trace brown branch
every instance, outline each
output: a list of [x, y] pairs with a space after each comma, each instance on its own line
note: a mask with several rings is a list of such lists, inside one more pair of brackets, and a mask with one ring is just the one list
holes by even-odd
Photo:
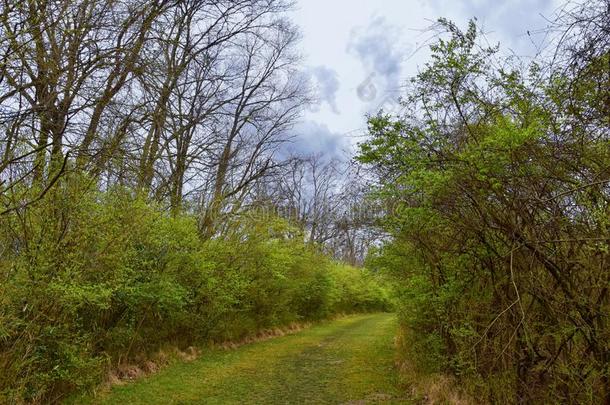
[[62, 165], [60, 169], [41, 193], [38, 197], [25, 203], [21, 205], [8, 208], [3, 211], [0, 211], [0, 216], [8, 214], [19, 209], [27, 208], [29, 206], [43, 199], [45, 196], [56, 183], [65, 171], [67, 164], [70, 152], [67, 152], [64, 158]]

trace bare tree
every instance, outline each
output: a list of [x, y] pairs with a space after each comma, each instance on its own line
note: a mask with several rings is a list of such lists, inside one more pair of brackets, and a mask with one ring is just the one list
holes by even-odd
[[[0, 15], [0, 36], [5, 39], [0, 46], [2, 61], [0, 68], [0, 127], [6, 136], [2, 138], [4, 157], [2, 168], [3, 183], [29, 182], [44, 192], [57, 181], [58, 176], [66, 167], [68, 150], [78, 157], [78, 166], [83, 168], [95, 158], [105, 153], [108, 145], [117, 145], [117, 138], [124, 136], [124, 131], [109, 132], [105, 127], [106, 140], [102, 138], [99, 126], [110, 106], [122, 93], [132, 77], [137, 73], [139, 57], [147, 41], [153, 22], [173, 3], [168, 0], [146, 1], [120, 1], [88, 0], [79, 2], [33, 0], [22, 2], [3, 1]], [[13, 177], [12, 181], [7, 181], [5, 176]], [[4, 192], [15, 190], [6, 187]]]
[[214, 173], [205, 181], [210, 187], [202, 192], [202, 217], [201, 226], [202, 234], [208, 237], [214, 235], [216, 225], [224, 213], [238, 210], [256, 180], [261, 178], [276, 166], [273, 157], [279, 146], [287, 140], [288, 131], [299, 116], [304, 104], [308, 101], [305, 83], [296, 72], [295, 65], [298, 59], [294, 49], [299, 33], [285, 20], [277, 20], [268, 26], [258, 29], [256, 35], [249, 36], [245, 42], [236, 45], [230, 52], [230, 64], [226, 70], [231, 83], [227, 92], [229, 101], [222, 106], [213, 127], [213, 136], [218, 140], [211, 151], [210, 157], [215, 163]]
[[84, 0], [79, 2], [38, 0], [15, 2], [4, 0], [0, 15], [0, 33], [6, 40], [0, 46], [0, 128], [5, 135], [0, 140], [0, 188], [3, 192], [2, 202], [8, 211], [43, 197], [66, 169], [87, 174], [101, 186], [118, 183], [137, 188], [146, 195], [168, 203], [176, 213], [182, 208], [184, 197], [197, 194], [202, 202], [202, 233], [212, 235], [221, 213], [227, 209], [236, 210], [248, 192], [252, 183], [270, 170], [274, 153], [307, 100], [304, 84], [296, 73], [297, 56], [294, 49], [299, 34], [282, 16], [292, 3], [282, 0], [171, 0], [137, 1]]

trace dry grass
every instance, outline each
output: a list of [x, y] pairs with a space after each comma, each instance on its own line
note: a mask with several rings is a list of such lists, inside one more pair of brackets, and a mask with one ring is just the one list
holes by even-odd
[[[202, 349], [191, 346], [184, 350], [181, 350], [175, 347], [168, 347], [160, 350], [152, 356], [139, 359], [133, 363], [127, 364], [120, 364], [109, 371], [103, 384], [95, 391], [100, 392], [106, 392], [110, 390], [112, 386], [123, 385], [128, 382], [137, 380], [156, 373], [175, 361], [187, 362], [191, 362], [200, 357], [202, 353]], [[284, 327], [262, 330], [239, 341], [228, 341], [218, 344], [211, 345], [211, 348], [220, 348], [226, 350], [233, 350], [245, 345], [287, 335], [294, 334], [311, 327], [311, 323], [298, 323], [294, 322]]]
[[411, 397], [417, 399], [420, 403], [427, 404], [479, 405], [485, 402], [476, 401], [469, 397], [458, 385], [456, 379], [451, 376], [439, 373], [423, 373], [417, 369], [411, 360], [404, 355], [400, 355], [404, 350], [406, 344], [404, 334], [400, 331], [395, 340], [395, 345], [400, 356], [396, 363], [401, 385], [409, 389]]
[[244, 345], [259, 342], [278, 337], [294, 334], [311, 327], [311, 323], [299, 323], [293, 322], [285, 327], [261, 330], [255, 334], [238, 341], [227, 341], [214, 346], [216, 347], [228, 350], [232, 350]]

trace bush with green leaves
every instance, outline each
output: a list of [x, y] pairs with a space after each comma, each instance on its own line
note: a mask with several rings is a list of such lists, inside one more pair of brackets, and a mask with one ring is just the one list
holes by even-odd
[[362, 270], [336, 264], [313, 247], [306, 245], [301, 233], [283, 219], [258, 217], [255, 212], [231, 224], [227, 237], [204, 240], [200, 238], [196, 217], [191, 215], [171, 215], [125, 189], [115, 189], [104, 192], [91, 191], [82, 179], [72, 178], [58, 186], [47, 200], [11, 215], [0, 217], [0, 278], [0, 403], [37, 402], [56, 402], [72, 391], [94, 387], [113, 366], [149, 355], [163, 345], [185, 346], [241, 338], [263, 329], [283, 326], [293, 322], [323, 319], [337, 313], [387, 309], [389, 304], [386, 291], [379, 282]]
[[[610, 321], [609, 223], [610, 213], [610, 110], [608, 84], [609, 43], [594, 21], [607, 21], [604, 7], [590, 8], [584, 6], [576, 13], [565, 43], [556, 49], [570, 57], [566, 64], [548, 65], [543, 60], [523, 68], [498, 61], [498, 49], [481, 41], [474, 21], [465, 32], [443, 19], [438, 24], [445, 31], [431, 47], [432, 59], [411, 82], [403, 116], [378, 115], [369, 119], [369, 140], [361, 145], [359, 160], [375, 172], [378, 182], [372, 197], [395, 210], [381, 223], [391, 237], [382, 249], [371, 252], [369, 267], [383, 269], [397, 278], [400, 295], [399, 311], [412, 351], [426, 349], [413, 357], [425, 371], [453, 373], [482, 400], [494, 403], [602, 403], [610, 401]], [[585, 45], [595, 39], [600, 47]], [[593, 10], [603, 10], [599, 16], [592, 16]]]

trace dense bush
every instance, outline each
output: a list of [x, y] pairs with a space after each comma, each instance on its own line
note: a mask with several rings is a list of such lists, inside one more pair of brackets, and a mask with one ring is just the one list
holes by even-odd
[[90, 387], [99, 382], [110, 367], [150, 352], [169, 342], [179, 346], [241, 338], [262, 329], [285, 325], [294, 321], [322, 319], [336, 313], [388, 309], [389, 300], [383, 287], [365, 271], [337, 264], [305, 244], [299, 231], [281, 219], [250, 216], [232, 225], [233, 232], [226, 237], [204, 241], [200, 239], [195, 216], [172, 216], [124, 190], [93, 192], [79, 185], [66, 182], [59, 186], [48, 200], [18, 214], [0, 217], [0, 371], [0, 403], [26, 401], [55, 402], [69, 392]]
[[553, 52], [566, 59], [534, 63], [524, 68], [496, 57], [499, 49], [487, 47], [473, 21], [465, 32], [446, 20], [438, 22], [443, 31], [432, 47], [432, 59], [411, 82], [403, 116], [398, 118], [381, 115], [369, 120], [370, 139], [361, 146], [360, 160], [371, 167], [379, 178], [375, 196], [380, 203], [393, 208], [382, 224], [391, 236], [383, 248], [371, 254], [369, 268], [383, 268], [396, 276], [400, 286], [400, 311], [407, 351], [422, 370], [452, 374], [480, 400], [492, 403], [608, 403], [610, 399], [609, 248], [610, 232], [610, 95], [608, 86], [610, 53], [607, 4], [593, 2], [570, 12], [563, 42]]

